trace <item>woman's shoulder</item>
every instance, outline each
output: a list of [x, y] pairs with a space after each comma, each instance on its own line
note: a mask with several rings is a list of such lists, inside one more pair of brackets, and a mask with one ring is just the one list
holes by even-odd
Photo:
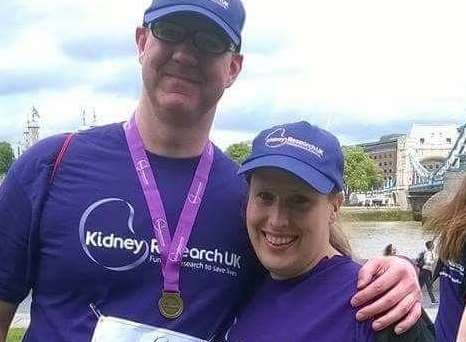
[[361, 265], [354, 260], [351, 256], [335, 255], [330, 258], [325, 259], [320, 262], [316, 267], [315, 271], [317, 274], [321, 273], [333, 273], [337, 275], [341, 279], [352, 279], [356, 277], [361, 267]]

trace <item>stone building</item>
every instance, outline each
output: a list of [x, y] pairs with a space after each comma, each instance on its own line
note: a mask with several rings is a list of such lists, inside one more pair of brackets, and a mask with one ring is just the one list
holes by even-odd
[[397, 176], [397, 186], [404, 187], [417, 183], [417, 179], [424, 175], [421, 173], [430, 173], [441, 166], [449, 154], [458, 138], [459, 134], [458, 126], [453, 124], [435, 125], [427, 125], [413, 124], [411, 129], [405, 140], [401, 141], [398, 147], [399, 152]]
[[378, 142], [372, 142], [359, 145], [367, 152], [377, 165], [384, 180], [384, 189], [395, 187], [394, 191], [390, 196], [391, 201], [395, 204], [408, 209], [407, 191], [410, 185], [416, 184], [438, 168], [442, 166], [459, 137], [460, 131], [457, 125], [451, 124], [425, 125], [427, 124], [413, 124], [408, 134], [394, 134], [381, 137]]
[[384, 181], [383, 186], [387, 187], [395, 185], [396, 180], [398, 148], [398, 140], [405, 136], [401, 134], [392, 134], [390, 135], [383, 136], [376, 142], [365, 143], [360, 145], [369, 156], [373, 159], [377, 166]]
[[397, 202], [402, 208], [408, 208], [407, 191], [410, 185], [417, 184], [421, 178], [432, 172], [436, 168], [440, 167], [448, 156], [459, 136], [459, 130], [457, 125], [451, 124], [437, 125], [413, 124], [410, 131], [406, 137], [398, 141], [397, 178], [396, 182], [397, 186], [396, 196]]

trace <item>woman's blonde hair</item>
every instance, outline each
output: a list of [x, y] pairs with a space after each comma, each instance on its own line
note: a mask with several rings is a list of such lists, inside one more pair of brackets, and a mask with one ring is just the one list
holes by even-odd
[[340, 224], [341, 223], [337, 222], [330, 227], [330, 242], [331, 246], [337, 250], [337, 251], [343, 255], [348, 256], [352, 256], [352, 252], [350, 244], [348, 239], [346, 235], [342, 229]]
[[[340, 254], [347, 256], [352, 256], [352, 252], [350, 244], [348, 239], [346, 235], [341, 226], [339, 219], [337, 218], [335, 223], [330, 225], [330, 238], [329, 238], [331, 246], [337, 250]], [[329, 199], [330, 201], [334, 200], [338, 197], [343, 197], [343, 194], [341, 192], [333, 191], [329, 194]]]
[[426, 226], [434, 231], [438, 237], [438, 246], [440, 259], [445, 262], [448, 261], [459, 262], [462, 256], [466, 240], [466, 177], [464, 177], [461, 185], [458, 191], [453, 198], [453, 199], [433, 210], [426, 222]]

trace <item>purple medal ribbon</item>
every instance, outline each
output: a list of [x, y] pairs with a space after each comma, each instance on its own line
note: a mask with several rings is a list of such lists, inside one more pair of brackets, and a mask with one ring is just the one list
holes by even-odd
[[206, 187], [213, 160], [213, 144], [209, 141], [205, 146], [186, 199], [172, 240], [170, 234], [165, 212], [158, 188], [146, 154], [143, 142], [136, 124], [134, 114], [131, 119], [124, 124], [124, 129], [126, 138], [134, 166], [137, 172], [140, 184], [143, 190], [145, 198], [151, 217], [153, 229], [158, 242], [162, 261], [163, 291], [179, 293], [179, 276], [182, 258], [188, 242]]

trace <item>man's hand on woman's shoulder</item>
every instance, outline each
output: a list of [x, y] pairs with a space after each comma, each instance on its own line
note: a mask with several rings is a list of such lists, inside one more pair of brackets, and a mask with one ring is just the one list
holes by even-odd
[[356, 315], [357, 320], [375, 319], [372, 325], [374, 330], [379, 331], [395, 323], [395, 333], [400, 334], [406, 331], [414, 325], [421, 315], [421, 290], [418, 281], [415, 269], [409, 261], [396, 256], [390, 256], [388, 257], [377, 257], [368, 261], [359, 271], [357, 284], [358, 290], [357, 294], [351, 299], [351, 304], [359, 309]]

